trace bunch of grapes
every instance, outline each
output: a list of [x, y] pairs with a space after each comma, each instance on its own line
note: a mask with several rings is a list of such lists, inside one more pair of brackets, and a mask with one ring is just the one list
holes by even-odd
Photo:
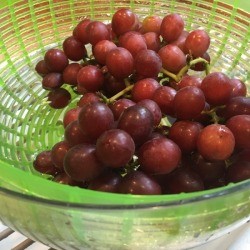
[[79, 98], [76, 107], [68, 109], [63, 118], [64, 132], [63, 140], [57, 143], [50, 149], [39, 153], [33, 163], [35, 169], [41, 173], [51, 175], [56, 182], [104, 192], [139, 194], [166, 194], [198, 191], [223, 186], [231, 182], [239, 182], [250, 178], [250, 101], [245, 84], [239, 79], [231, 78], [221, 72], [209, 72], [210, 57], [208, 51], [210, 44], [210, 38], [206, 31], [202, 29], [187, 31], [181, 16], [177, 14], [169, 14], [162, 18], [158, 16], [148, 16], [141, 20], [132, 10], [123, 8], [115, 12], [110, 23], [87, 19], [80, 21], [74, 29], [72, 35], [64, 40], [61, 49], [57, 48], [49, 49], [42, 60], [37, 63], [36, 70], [42, 77], [42, 87], [48, 91], [48, 100], [51, 107], [57, 109], [65, 108], [70, 101], [71, 95], [64, 86], [70, 85]]

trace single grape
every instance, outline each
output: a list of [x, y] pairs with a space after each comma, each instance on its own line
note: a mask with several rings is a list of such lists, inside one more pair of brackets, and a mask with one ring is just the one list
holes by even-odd
[[129, 134], [130, 134], [134, 141], [136, 145], [139, 145], [143, 143], [151, 133], [153, 130], [153, 117], [150, 111], [146, 108], [142, 106], [138, 105], [134, 105], [134, 106], [129, 107], [126, 109], [124, 111], [121, 115], [118, 121], [117, 128], [125, 131]]
[[126, 85], [124, 79], [117, 79], [115, 78], [111, 75], [110, 74], [106, 74], [105, 76], [103, 88], [104, 92], [106, 97], [111, 97], [118, 93], [119, 92], [126, 88]]
[[118, 186], [121, 180], [121, 176], [118, 174], [114, 172], [110, 171], [106, 171], [99, 176], [91, 181], [90, 182], [88, 186], [88, 189], [93, 190], [104, 192], [118, 193]]
[[146, 77], [144, 78], [151, 77], [157, 77], [162, 67], [162, 62], [160, 57], [155, 51], [147, 49], [145, 49], [139, 51], [136, 56], [134, 62], [136, 73], [140, 75]]
[[69, 177], [66, 173], [62, 172], [64, 173], [59, 173], [51, 180], [53, 181], [61, 184], [73, 186], [84, 187], [84, 182], [78, 182]]
[[171, 173], [168, 179], [166, 184], [167, 184], [168, 191], [173, 194], [176, 194], [184, 192], [186, 193], [204, 190], [204, 184], [202, 180], [198, 174], [192, 170], [187, 168], [179, 168], [172, 173]]
[[132, 171], [128, 173], [125, 177], [123, 177], [118, 186], [118, 192], [121, 193], [127, 194], [154, 195], [161, 194], [161, 188], [159, 184], [151, 177], [141, 171], [137, 170], [139, 171]]
[[64, 169], [66, 173], [67, 173], [69, 177], [76, 181], [90, 181], [97, 177], [103, 172], [105, 168], [102, 165], [97, 158], [95, 154], [95, 146], [90, 144], [79, 144], [69, 149], [65, 156], [64, 161]]
[[235, 140], [235, 146], [239, 149], [250, 149], [250, 115], [236, 115], [227, 120], [226, 125], [232, 132], [234, 136]]
[[143, 19], [142, 24], [142, 29], [143, 33], [152, 32], [153, 32], [159, 35], [160, 34], [160, 30], [162, 21], [162, 18], [158, 16], [154, 15], [150, 15], [152, 16], [147, 16]]
[[77, 120], [74, 120], [76, 121], [72, 121], [70, 124], [69, 123], [65, 129], [64, 133], [64, 137], [65, 141], [67, 141], [70, 146], [71, 147], [72, 147], [79, 144], [86, 143], [90, 143], [95, 142], [85, 134], [84, 134], [80, 128]]
[[179, 90], [176, 94], [174, 98], [174, 102], [173, 106], [174, 106], [175, 117], [182, 120], [187, 120], [192, 119], [198, 116], [203, 110], [205, 106], [205, 97], [201, 89], [193, 86], [188, 86]]
[[112, 128], [114, 121], [114, 117], [112, 112], [109, 107], [105, 104], [100, 102], [93, 102], [95, 103], [90, 103], [83, 106], [82, 109], [79, 114], [78, 119], [79, 125], [84, 134], [93, 139], [97, 139], [103, 132]]
[[202, 80], [200, 77], [192, 75], [184, 75], [181, 80], [177, 83], [177, 90], [178, 90], [187, 86], [192, 86], [200, 88]]
[[104, 77], [101, 71], [97, 66], [92, 65], [88, 65], [83, 67], [79, 70], [79, 71], [77, 75], [77, 84], [81, 89], [81, 87], [85, 89], [90, 92], [95, 92], [101, 89], [103, 85], [104, 81]]
[[186, 64], [186, 56], [178, 46], [170, 44], [163, 46], [158, 52], [159, 55], [162, 61], [163, 68], [173, 73], [178, 73]]
[[61, 73], [57, 73], [51, 72], [53, 73], [49, 73], [43, 77], [42, 83], [42, 87], [47, 90], [51, 90], [61, 87], [63, 84], [63, 78]]
[[131, 92], [132, 98], [133, 101], [136, 102], [146, 99], [152, 99], [155, 92], [161, 85], [155, 79], [151, 78], [145, 78], [141, 80], [140, 80], [135, 83]]
[[210, 38], [206, 31], [204, 30], [198, 30], [198, 29], [190, 32], [187, 37], [185, 43], [185, 48], [189, 53], [191, 55], [195, 58], [203, 56], [205, 52], [207, 52], [208, 49], [210, 45]]
[[49, 69], [48, 69], [44, 60], [41, 60], [36, 64], [35, 69], [38, 74], [43, 77], [49, 73], [50, 73]]
[[147, 49], [152, 50], [156, 52], [158, 52], [160, 50], [161, 46], [161, 42], [160, 37], [157, 33], [153, 32], [148, 32], [144, 34], [143, 35], [143, 36], [145, 40], [146, 46], [147, 44]]
[[107, 53], [106, 60], [106, 65], [110, 74], [116, 78], [118, 79], [122, 79], [127, 77], [134, 72], [134, 61], [133, 57], [129, 51], [127, 49], [119, 47], [120, 48], [116, 48]]
[[247, 93], [247, 88], [245, 83], [239, 79], [235, 78], [231, 78], [233, 79], [230, 79], [230, 83], [232, 86], [232, 90], [231, 97], [241, 96], [245, 97]]
[[129, 107], [134, 105], [137, 104], [133, 101], [129, 99], [125, 98], [121, 98], [114, 102], [109, 105], [109, 106], [113, 113], [115, 121], [116, 120], [118, 120], [123, 111]]
[[146, 50], [147, 48], [147, 46], [144, 38], [143, 35], [137, 32], [129, 31], [131, 32], [128, 32], [119, 37], [119, 46], [124, 48], [128, 50], [134, 58], [136, 57], [138, 53], [142, 50]]
[[104, 65], [106, 64], [106, 57], [108, 52], [117, 47], [116, 44], [111, 41], [107, 40], [100, 40], [93, 48], [93, 54], [95, 58], [96, 61], [101, 64]]
[[58, 168], [61, 172], [64, 171], [63, 164], [64, 159], [65, 155], [68, 151], [70, 148], [70, 146], [68, 142], [66, 141], [60, 141], [53, 146], [51, 150], [51, 159], [56, 168]]
[[52, 108], [56, 109], [60, 109], [66, 107], [69, 103], [71, 99], [71, 94], [66, 89], [62, 88], [58, 88], [49, 92], [47, 96], [49, 104]]
[[234, 182], [236, 183], [242, 181], [250, 179], [250, 162], [242, 161], [231, 164], [227, 169], [226, 176], [227, 183]]
[[95, 46], [99, 41], [104, 40], [108, 40], [110, 39], [110, 35], [109, 31], [107, 27], [103, 22], [97, 21], [91, 21], [86, 27], [86, 32], [88, 35], [88, 40], [91, 45]]
[[129, 31], [133, 31], [138, 29], [139, 27], [139, 19], [137, 15], [130, 10], [125, 8], [122, 8], [115, 12], [113, 16], [112, 15], [112, 19], [111, 23], [113, 32], [118, 36], [119, 36]]
[[215, 124], [211, 124], [202, 129], [202, 130], [199, 135], [197, 141], [197, 149], [203, 158], [209, 161], [216, 161], [225, 160], [229, 158], [233, 152], [234, 150], [235, 143], [235, 139], [233, 134], [230, 129], [225, 126], [226, 125]]
[[213, 161], [213, 162], [205, 160], [202, 156], [199, 155], [194, 163], [192, 168], [195, 172], [199, 174], [199, 175], [205, 183], [210, 183], [215, 181], [219, 179], [224, 176], [226, 169], [226, 165], [225, 161]]
[[250, 99], [249, 97], [239, 96], [235, 96], [237, 97], [232, 97], [227, 103], [224, 109], [223, 116], [224, 118], [228, 119], [231, 117], [238, 115], [250, 115]]
[[160, 108], [156, 102], [150, 99], [146, 99], [139, 101], [137, 104], [146, 108], [150, 111], [153, 117], [153, 123], [155, 127], [159, 125], [161, 121], [162, 117], [162, 113]]
[[87, 51], [84, 45], [78, 40], [73, 36], [69, 36], [71, 37], [66, 38], [63, 43], [63, 50], [65, 54], [68, 58], [69, 59], [73, 61], [77, 61], [81, 60], [87, 55]]
[[162, 86], [155, 90], [155, 91], [152, 97], [152, 100], [156, 102], [160, 108], [163, 114], [167, 115], [174, 116], [174, 98], [176, 94], [176, 90], [168, 86]]
[[178, 165], [181, 159], [181, 151], [177, 144], [171, 140], [166, 138], [158, 138], [145, 142], [139, 149], [138, 158], [141, 170], [147, 173], [152, 174], [166, 174], [172, 172]]
[[45, 54], [44, 59], [46, 66], [49, 70], [49, 71], [54, 72], [60, 73], [63, 72], [63, 71], [69, 63], [68, 59], [64, 52], [62, 50], [58, 49], [49, 49]]
[[203, 127], [200, 123], [186, 120], [188, 121], [178, 121], [173, 124], [170, 128], [169, 132], [168, 137], [172, 140], [179, 146], [183, 153], [190, 153], [196, 150], [197, 140], [198, 136], [200, 132]]
[[131, 136], [126, 132], [122, 130], [118, 129], [111, 129], [107, 131], [106, 131], [97, 139], [96, 146], [96, 154], [98, 158], [102, 163], [105, 166], [113, 168], [119, 168], [126, 165], [132, 158], [134, 154], [135, 150], [135, 145], [133, 140]]
[[164, 17], [162, 21], [160, 29], [160, 33], [164, 40], [169, 43], [175, 41], [180, 36], [183, 31], [184, 27], [184, 22], [181, 16], [177, 14], [173, 13], [175, 14], [169, 14]]
[[78, 40], [84, 44], [88, 44], [89, 42], [89, 35], [86, 31], [86, 28], [91, 21], [90, 19], [86, 18], [82, 20], [81, 20], [74, 29], [73, 32], [73, 36]]
[[35, 170], [43, 174], [56, 175], [57, 172], [59, 171], [58, 168], [56, 168], [52, 161], [51, 152], [51, 150], [46, 150], [44, 151], [43, 151], [38, 154], [33, 162], [33, 166]]
[[77, 104], [79, 107], [83, 107], [85, 105], [89, 103], [100, 102], [101, 100], [101, 98], [96, 93], [88, 92], [89, 93], [85, 93], [80, 99]]
[[63, 82], [69, 84], [73, 86], [76, 86], [77, 84], [77, 75], [79, 71], [82, 67], [79, 63], [72, 63], [70, 64], [64, 69], [63, 74]]

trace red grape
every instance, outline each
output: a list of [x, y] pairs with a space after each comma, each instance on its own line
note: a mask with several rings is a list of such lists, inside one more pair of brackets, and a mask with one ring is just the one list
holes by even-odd
[[215, 124], [211, 124], [202, 129], [202, 130], [199, 135], [197, 141], [197, 149], [203, 158], [209, 161], [216, 161], [225, 160], [229, 158], [233, 152], [234, 150], [235, 143], [235, 139], [233, 134], [230, 129], [225, 126], [226, 125]]
[[111, 104], [109, 106], [113, 113], [115, 121], [116, 120], [118, 120], [123, 111], [127, 108], [136, 104], [136, 103], [129, 99], [125, 98], [120, 98], [122, 99], [119, 99]]
[[160, 34], [160, 30], [162, 21], [162, 18], [158, 16], [154, 15], [150, 16], [148, 16], [143, 19], [142, 24], [142, 29], [143, 33], [152, 32], [153, 32], [159, 35]]
[[157, 77], [162, 67], [162, 62], [160, 57], [156, 52], [152, 50], [145, 49], [140, 51], [139, 51], [136, 56], [134, 62], [136, 73], [146, 78], [147, 77]]
[[176, 40], [181, 34], [184, 28], [184, 22], [181, 16], [177, 14], [173, 13], [175, 14], [169, 14], [164, 17], [162, 21], [160, 29], [160, 33], [164, 40], [169, 43]]
[[120, 48], [116, 48], [107, 53], [106, 60], [106, 65], [110, 74], [114, 76], [114, 77], [118, 79], [122, 79], [127, 77], [131, 74], [133, 73], [134, 67], [134, 61], [133, 57], [129, 51], [127, 49], [119, 47]]
[[106, 131], [97, 139], [96, 146], [96, 154], [98, 158], [102, 163], [105, 166], [113, 168], [119, 168], [124, 166], [131, 160], [133, 155], [135, 151], [135, 145], [133, 140], [131, 136], [126, 132], [122, 130], [118, 129], [113, 129]]
[[82, 109], [79, 114], [78, 119], [79, 125], [84, 134], [93, 139], [97, 139], [103, 132], [112, 128], [114, 121], [114, 117], [112, 112], [109, 107], [105, 104], [100, 102], [93, 102], [95, 103], [90, 103], [83, 106]]
[[175, 115], [178, 119], [185, 120], [192, 119], [198, 116], [203, 110], [205, 106], [205, 97], [201, 89], [193, 86], [188, 86], [179, 90], [176, 94], [174, 98], [174, 109]]
[[121, 129], [125, 131], [129, 134], [130, 134], [134, 141], [136, 145], [139, 145], [143, 143], [151, 133], [153, 130], [153, 117], [150, 111], [146, 108], [142, 106], [136, 105], [126, 108], [119, 118], [117, 128]]
[[140, 168], [147, 173], [152, 174], [166, 174], [172, 172], [178, 165], [181, 159], [181, 151], [177, 144], [171, 140], [166, 138], [157, 138], [146, 142], [139, 148], [138, 159], [140, 164]]
[[155, 91], [153, 95], [152, 100], [156, 102], [160, 108], [163, 114], [164, 113], [166, 115], [174, 116], [174, 98], [176, 94], [176, 90], [168, 86], [162, 86], [155, 90]]
[[49, 73], [50, 73], [49, 69], [48, 69], [44, 60], [41, 60], [36, 64], [35, 69], [38, 74], [43, 77], [44, 76]]
[[192, 30], [188, 35], [185, 42], [185, 48], [188, 52], [190, 54], [194, 57], [200, 57], [204, 55], [204, 54], [208, 49], [210, 45], [210, 38], [206, 31], [202, 30]]
[[86, 32], [86, 28], [91, 21], [90, 19], [86, 18], [79, 22], [73, 31], [73, 35], [76, 39], [80, 41], [84, 44], [90, 43], [89, 42], [89, 40], [88, 35], [90, 35]]
[[152, 50], [156, 52], [158, 52], [160, 50], [161, 46], [161, 42], [160, 38], [158, 34], [154, 32], [148, 32], [144, 34], [143, 35], [143, 36], [145, 40], [146, 46], [147, 44], [147, 49]]
[[100, 175], [104, 170], [104, 168], [97, 158], [95, 154], [95, 146], [90, 144], [79, 144], [69, 149], [65, 156], [64, 161], [64, 169], [65, 171], [73, 180], [78, 181], [88, 181], [92, 180]]
[[152, 78], [145, 78], [141, 80], [140, 80], [135, 83], [131, 92], [132, 98], [132, 100], [136, 102], [140, 101], [144, 99], [152, 99], [153, 96], [156, 90], [161, 86], [157, 81]]
[[83, 88], [90, 92], [94, 92], [100, 90], [103, 85], [104, 81], [104, 77], [101, 71], [97, 66], [92, 65], [89, 65], [82, 67], [79, 71], [77, 75], [77, 83], [80, 88]]
[[197, 141], [198, 136], [203, 126], [199, 123], [191, 121], [176, 121], [170, 128], [168, 137], [172, 140], [179, 146], [183, 153], [189, 153], [195, 150], [196, 149]]
[[61, 87], [63, 84], [63, 78], [61, 73], [57, 73], [51, 72], [53, 73], [49, 73], [43, 77], [42, 83], [42, 87], [47, 90], [51, 90]]
[[163, 68], [173, 73], [178, 73], [186, 64], [186, 59], [185, 55], [179, 47], [175, 45], [169, 44], [167, 45], [166, 45], [159, 50], [158, 53], [162, 61]]
[[132, 12], [132, 11], [128, 9], [122, 8], [115, 12], [113, 16], [112, 15], [112, 19], [111, 23], [113, 32], [118, 36], [119, 36], [129, 31], [133, 31], [138, 29], [139, 27], [139, 20], [136, 14]]
[[71, 37], [66, 38], [63, 43], [63, 50], [65, 54], [70, 60], [74, 61], [78, 61], [83, 59], [87, 54], [87, 52], [85, 46], [78, 40], [73, 36], [69, 36]]
[[231, 97], [241, 96], [245, 97], [247, 93], [247, 88], [244, 82], [238, 79], [234, 78], [233, 77], [230, 81], [230, 82], [232, 86], [232, 90]]
[[111, 41], [107, 40], [101, 40], [94, 46], [93, 50], [93, 54], [95, 58], [96, 61], [101, 64], [104, 65], [106, 64], [106, 57], [108, 52], [117, 47], [116, 44]]
[[50, 49], [45, 53], [44, 60], [46, 64], [46, 67], [52, 72], [56, 72], [61, 73], [65, 69], [69, 62], [67, 57], [63, 51], [59, 49]]
[[77, 120], [79, 113], [81, 109], [78, 107], [74, 108], [72, 108], [68, 110], [65, 114], [63, 118], [63, 123], [65, 129], [70, 122]]
[[241, 161], [232, 164], [227, 168], [226, 175], [226, 179], [228, 183], [232, 182], [236, 182], [235, 183], [249, 179], [250, 179], [250, 162]]
[[125, 177], [123, 177], [118, 186], [118, 192], [121, 193], [127, 194], [148, 195], [154, 195], [161, 194], [161, 188], [159, 184], [151, 177], [147, 175], [141, 171], [137, 170], [138, 171], [132, 171], [128, 173]]
[[77, 104], [79, 107], [83, 107], [85, 104], [97, 102], [101, 101], [100, 97], [95, 93], [89, 92], [87, 93], [85, 93], [80, 99]]
[[183, 76], [181, 80], [177, 83], [177, 88], [178, 90], [187, 86], [192, 86], [200, 88], [202, 80], [200, 77], [192, 75], [190, 76], [191, 75], [187, 75]]
[[203, 79], [201, 84], [201, 88], [205, 96], [207, 102], [212, 105], [223, 105], [227, 103], [231, 97], [232, 89], [232, 87], [230, 83], [230, 78], [225, 75], [224, 73], [218, 72], [214, 72], [209, 74]]
[[250, 115], [236, 115], [227, 120], [226, 125], [232, 132], [235, 138], [235, 146], [239, 149], [250, 149]]
[[79, 71], [82, 67], [79, 63], [73, 63], [69, 64], [64, 70], [63, 73], [63, 82], [71, 85], [76, 86], [77, 84], [77, 75]]

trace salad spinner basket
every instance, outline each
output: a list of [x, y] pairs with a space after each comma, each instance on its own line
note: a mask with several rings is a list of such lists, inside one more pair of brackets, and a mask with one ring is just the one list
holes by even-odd
[[45, 52], [50, 48], [61, 47], [63, 39], [72, 34], [73, 29], [80, 20], [85, 17], [101, 21], [109, 22], [113, 13], [121, 7], [129, 7], [142, 18], [154, 14], [163, 16], [169, 13], [178, 13], [184, 18], [186, 30], [202, 27], [209, 33], [211, 40], [209, 51], [211, 58], [211, 71], [221, 71], [232, 77], [240, 78], [247, 84], [248, 94], [250, 89], [249, 72], [250, 51], [249, 47], [250, 33], [250, 1], [246, 0], [219, 1], [215, 0], [171, 0], [155, 1], [115, 0], [111, 1], [99, 0], [0, 0], [0, 220], [9, 227], [20, 232], [31, 239], [36, 240], [56, 249], [111, 249], [120, 250], [185, 249], [203, 244], [235, 229], [249, 220], [250, 208], [250, 180], [206, 191], [174, 195], [156, 195], [152, 196], [116, 194], [98, 192], [62, 185], [51, 181], [34, 171], [32, 165], [35, 155], [43, 150], [51, 148], [54, 144], [62, 139], [63, 131], [62, 119], [64, 112], [76, 104], [77, 98], [72, 92], [72, 102], [67, 108], [58, 110], [51, 109], [46, 102], [46, 94], [41, 85], [41, 79], [34, 69], [37, 62], [43, 58]]

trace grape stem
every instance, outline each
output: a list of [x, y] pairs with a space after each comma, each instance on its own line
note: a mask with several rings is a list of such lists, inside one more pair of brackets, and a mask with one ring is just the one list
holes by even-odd
[[117, 99], [125, 94], [131, 90], [132, 90], [132, 89], [134, 85], [128, 85], [126, 88], [116, 94], [110, 98], [108, 99], [108, 103], [112, 103], [113, 102]]
[[173, 73], [163, 68], [162, 68], [160, 72], [172, 78], [174, 81], [179, 82], [182, 78], [187, 72], [191, 67], [198, 63], [204, 63], [205, 65], [205, 71], [206, 75], [208, 75], [210, 71], [209, 64], [209, 62], [203, 58], [200, 57], [193, 60], [192, 60], [186, 65], [176, 74]]

